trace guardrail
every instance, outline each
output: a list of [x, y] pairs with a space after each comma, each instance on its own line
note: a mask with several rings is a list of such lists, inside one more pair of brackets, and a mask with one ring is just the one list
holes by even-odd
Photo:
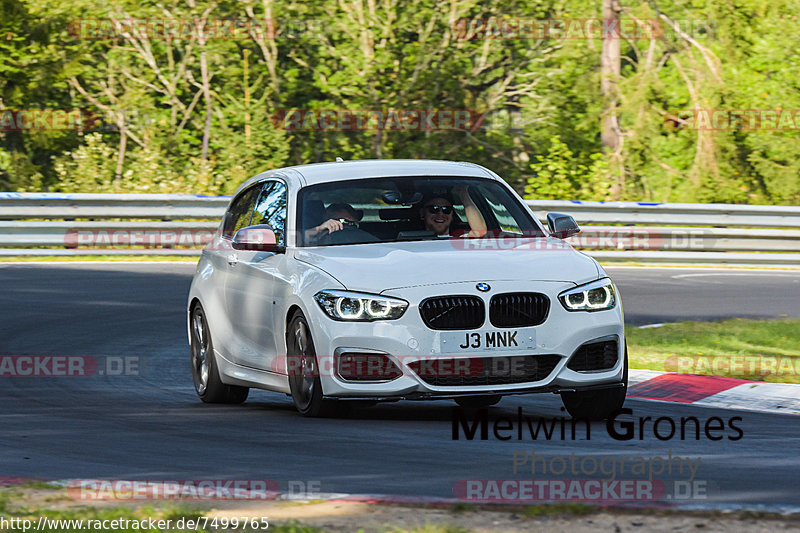
[[164, 220], [185, 219], [221, 219], [230, 197], [211, 197], [199, 195], [144, 194], [18, 193], [0, 192], [0, 219], [54, 219], [85, 218], [160, 219]]
[[[529, 200], [528, 205], [542, 221], [550, 211], [569, 213], [576, 218], [584, 231], [569, 240], [579, 249], [603, 262], [771, 265], [800, 268], [800, 207], [788, 206], [614, 202], [596, 202]], [[198, 255], [217, 227], [230, 198], [193, 195], [131, 194], [0, 193], [0, 256], [57, 255]]]

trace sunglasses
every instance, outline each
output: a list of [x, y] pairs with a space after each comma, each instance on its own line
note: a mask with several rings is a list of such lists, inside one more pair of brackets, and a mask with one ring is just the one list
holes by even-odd
[[345, 218], [336, 219], [344, 225], [344, 226], [348, 226], [352, 227], [357, 228], [359, 227], [359, 223]]
[[431, 205], [427, 205], [429, 206], [425, 206], [427, 210], [430, 214], [436, 214], [440, 212], [445, 215], [450, 215], [453, 211], [453, 207], [451, 206]]

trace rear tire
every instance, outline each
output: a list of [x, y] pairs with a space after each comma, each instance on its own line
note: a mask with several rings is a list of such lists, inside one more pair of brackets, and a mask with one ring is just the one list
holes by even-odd
[[578, 392], [561, 392], [562, 403], [573, 419], [604, 420], [616, 411], [622, 408], [627, 394], [628, 374], [628, 357], [626, 344], [625, 351], [623, 378], [621, 387]]
[[503, 397], [499, 395], [484, 395], [482, 396], [473, 396], [457, 398], [454, 400], [459, 406], [465, 409], [474, 409], [490, 407], [498, 403]]
[[235, 385], [226, 385], [221, 381], [218, 368], [214, 354], [213, 344], [205, 315], [202, 306], [198, 303], [192, 308], [191, 317], [191, 340], [190, 344], [192, 373], [195, 390], [197, 394], [203, 402], [208, 403], [241, 404], [248, 398], [249, 388]]
[[309, 326], [303, 314], [298, 311], [291, 319], [287, 333], [287, 369], [289, 376], [289, 385], [293, 402], [298, 412], [304, 416], [311, 417], [321, 417], [328, 416], [334, 413], [336, 409], [335, 401], [324, 399], [318, 362]]

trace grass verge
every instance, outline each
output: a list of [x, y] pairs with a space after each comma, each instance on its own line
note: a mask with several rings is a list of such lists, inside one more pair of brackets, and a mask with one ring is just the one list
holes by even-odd
[[792, 383], [800, 383], [800, 319], [759, 320], [732, 319], [718, 322], [681, 322], [643, 329], [633, 326], [626, 327], [630, 367], [634, 368], [694, 374], [723, 376], [758, 381]]
[[[239, 502], [200, 503], [196, 501], [180, 502], [153, 501], [145, 503], [131, 501], [123, 505], [110, 501], [89, 500], [82, 501], [66, 496], [66, 489], [43, 483], [33, 482], [19, 485], [0, 486], [0, 531], [22, 531], [27, 524], [29, 531], [77, 532], [82, 531], [159, 531], [165, 533], [193, 531], [210, 533], [268, 531], [280, 533], [419, 533], [522, 532], [542, 529], [545, 525], [552, 530], [585, 533], [610, 530], [626, 524], [648, 530], [686, 530], [702, 528], [707, 531], [741, 530], [743, 520], [748, 520], [747, 530], [783, 530], [798, 523], [798, 517], [763, 512], [689, 511], [684, 509], [615, 507], [597, 506], [573, 503], [515, 506], [498, 506], [461, 503], [450, 506], [369, 504], [326, 501], [315, 504], [303, 502], [266, 501], [255, 507], [241, 507]], [[245, 516], [262, 524], [268, 519], [268, 527], [241, 527]], [[187, 522], [191, 520], [206, 525], [197, 527]], [[84, 521], [80, 523], [65, 524], [63, 520]], [[160, 520], [171, 520], [170, 525], [156, 523]], [[238, 527], [233, 523], [234, 517], [240, 521]], [[55, 525], [51, 520], [62, 520]], [[668, 523], [670, 528], [659, 527]]]

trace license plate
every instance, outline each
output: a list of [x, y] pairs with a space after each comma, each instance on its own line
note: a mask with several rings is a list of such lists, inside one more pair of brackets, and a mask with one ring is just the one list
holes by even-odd
[[521, 329], [519, 330], [486, 330], [463, 332], [442, 332], [440, 338], [440, 353], [449, 353], [495, 351], [511, 350], [532, 349], [536, 348], [535, 329]]

